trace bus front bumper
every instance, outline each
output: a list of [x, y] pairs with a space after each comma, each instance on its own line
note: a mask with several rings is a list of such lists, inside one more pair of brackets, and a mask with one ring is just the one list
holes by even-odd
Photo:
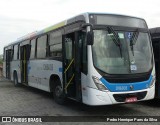
[[86, 91], [87, 93], [81, 98], [83, 98], [83, 102], [84, 104], [96, 106], [97, 105], [109, 105], [116, 104], [125, 103], [127, 97], [133, 96], [137, 97], [137, 101], [149, 100], [154, 98], [155, 94], [155, 86], [152, 86], [154, 87], [142, 90], [135, 91], [123, 92], [112, 92], [100, 91], [100, 90], [88, 87], [87, 86], [87, 91]]

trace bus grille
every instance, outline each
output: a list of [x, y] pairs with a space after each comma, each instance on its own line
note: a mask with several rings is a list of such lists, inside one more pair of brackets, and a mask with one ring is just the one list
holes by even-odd
[[117, 83], [115, 84], [120, 83], [128, 83], [139, 82], [148, 80], [150, 76], [151, 72], [147, 72], [149, 73], [140, 74], [142, 75], [138, 74], [126, 75], [112, 75], [108, 76], [108, 75], [102, 77], [104, 78], [110, 83]]
[[122, 94], [113, 94], [114, 99], [118, 102], [125, 102], [126, 98], [133, 97], [137, 97], [137, 100], [141, 100], [144, 99], [147, 93], [147, 91], [145, 91], [143, 92], [132, 93]]

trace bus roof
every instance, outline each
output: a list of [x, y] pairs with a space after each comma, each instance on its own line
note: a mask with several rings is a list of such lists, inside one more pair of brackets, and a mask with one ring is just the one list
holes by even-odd
[[[153, 28], [149, 29], [151, 34], [152, 40], [158, 40], [160, 39], [160, 27], [155, 27], [157, 28]], [[154, 41], [152, 41], [152, 42], [153, 42]]]
[[94, 15], [98, 14], [96, 15], [113, 15], [120, 16], [131, 17], [143, 20], [145, 19], [137, 17], [127, 15], [117, 14], [109, 13], [105, 13], [89, 12], [85, 12], [87, 13], [83, 13], [68, 19], [58, 23], [54, 25], [48, 27], [42, 30], [33, 32], [23, 36], [19, 38], [14, 42], [11, 43], [6, 46], [5, 47], [16, 44], [17, 43], [19, 43], [23, 41], [31, 38], [42, 34], [45, 33], [46, 33], [59, 28], [72, 23], [76, 21], [86, 21], [84, 22], [89, 23], [89, 20], [88, 15], [92, 14]]
[[155, 27], [157, 28], [152, 28], [150, 29], [150, 33], [153, 34], [160, 33], [160, 27]]

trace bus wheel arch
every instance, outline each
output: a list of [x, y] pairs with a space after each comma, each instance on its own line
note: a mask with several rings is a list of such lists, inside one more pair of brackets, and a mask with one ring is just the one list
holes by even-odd
[[59, 76], [55, 74], [52, 74], [50, 77], [49, 85], [50, 83], [49, 88], [50, 86], [50, 92], [53, 92], [55, 85], [55, 81], [60, 80]]
[[63, 92], [61, 81], [59, 76], [57, 75], [51, 75], [50, 80], [50, 92], [54, 93], [53, 94], [54, 99], [56, 103], [61, 104], [61, 105], [65, 103], [65, 96]]

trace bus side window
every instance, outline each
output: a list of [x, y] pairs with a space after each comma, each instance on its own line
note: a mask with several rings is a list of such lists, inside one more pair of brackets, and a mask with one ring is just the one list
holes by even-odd
[[71, 38], [66, 38], [65, 40], [65, 44], [66, 54], [66, 58], [67, 60], [71, 60], [73, 58], [72, 55], [72, 42], [73, 42]]
[[35, 49], [36, 43], [36, 39], [32, 39], [31, 42], [31, 46], [30, 59], [34, 59], [35, 57]]
[[55, 31], [57, 32], [53, 32], [48, 36], [50, 37], [49, 40], [49, 49], [50, 47], [49, 52], [49, 56], [52, 57], [62, 57], [62, 35], [61, 31]]
[[20, 49], [20, 44], [18, 44], [18, 48], [17, 57], [18, 61], [19, 59], [20, 55], [19, 57]]
[[11, 49], [11, 61], [14, 60], [14, 50], [15, 46], [12, 46]]
[[45, 35], [40, 37], [39, 37], [37, 41], [37, 58], [45, 58], [46, 56], [46, 45], [47, 39], [47, 35]]
[[15, 45], [14, 48], [13, 56], [13, 60], [17, 60], [17, 57], [18, 53], [17, 55], [18, 51], [18, 45]]

